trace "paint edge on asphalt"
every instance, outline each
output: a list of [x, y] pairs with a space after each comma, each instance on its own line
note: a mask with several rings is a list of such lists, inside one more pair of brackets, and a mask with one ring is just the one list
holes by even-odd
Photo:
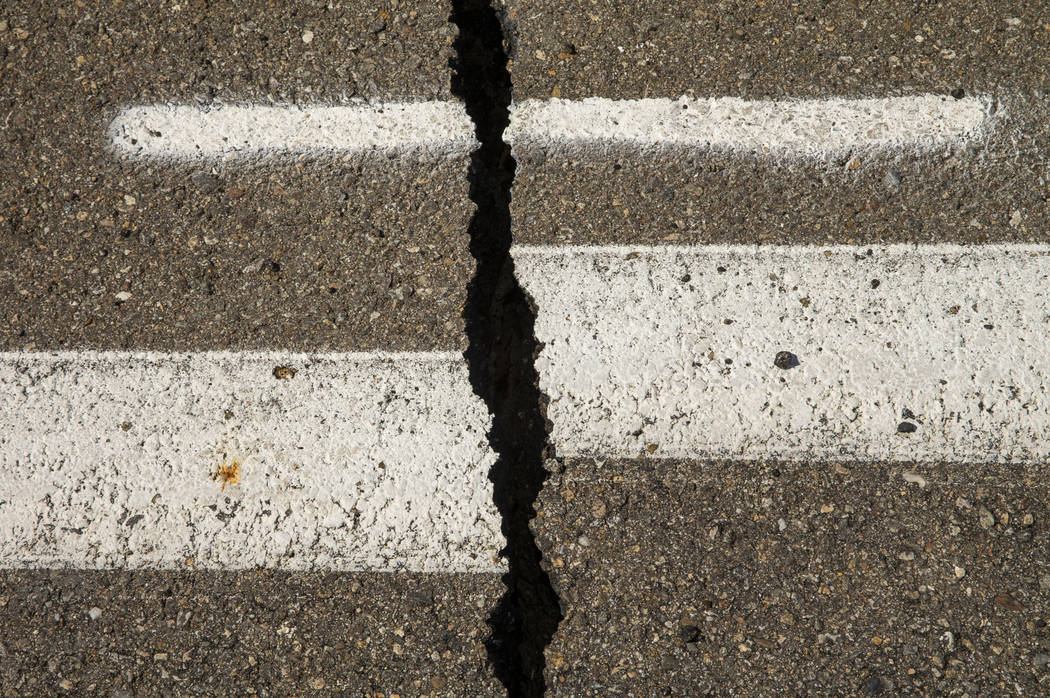
[[1000, 103], [989, 96], [968, 96], [957, 99], [947, 95], [927, 95], [856, 99], [843, 98], [751, 101], [734, 97], [695, 99], [686, 97], [615, 100], [604, 98], [529, 100], [513, 104], [506, 138], [518, 151], [547, 147], [556, 149], [621, 148], [646, 150], [664, 148], [706, 149], [789, 159], [819, 159], [854, 152], [907, 150], [922, 151], [985, 138], [990, 130], [993, 117], [1003, 115]]
[[945, 244], [871, 245], [520, 246], [512, 249], [519, 281], [537, 308], [536, 337], [543, 345], [536, 362], [558, 453], [567, 457], [672, 459], [912, 461], [1028, 463], [1046, 459], [1043, 435], [1050, 426], [1050, 412], [1043, 397], [1049, 372], [1044, 329], [1049, 310], [1050, 246], [1037, 244], [965, 245]]
[[252, 104], [225, 104], [208, 107], [167, 103], [126, 106], [112, 118], [107, 129], [109, 147], [115, 155], [136, 159], [148, 158], [163, 161], [263, 159], [299, 155], [337, 157], [357, 154], [400, 155], [419, 154], [436, 157], [464, 157], [477, 147], [473, 125], [462, 103], [457, 101], [428, 101], [339, 105]]
[[504, 545], [488, 475], [496, 459], [487, 439], [492, 417], [471, 387], [465, 359], [456, 352], [374, 353], [66, 351], [0, 352], [0, 569], [278, 569], [312, 571], [457, 573], [506, 571], [498, 552]]
[[1050, 246], [1037, 243], [1001, 243], [970, 245], [947, 243], [892, 243], [888, 244], [735, 244], [632, 244], [616, 245], [524, 244], [512, 246], [511, 256], [532, 256], [551, 257], [575, 255], [603, 254], [616, 255], [640, 254], [694, 253], [699, 250], [715, 251], [727, 254], [736, 254], [767, 250], [800, 252], [827, 251], [834, 253], [852, 250], [919, 251], [936, 253], [943, 252], [958, 254], [977, 253], [985, 251], [1017, 253], [1048, 254]]

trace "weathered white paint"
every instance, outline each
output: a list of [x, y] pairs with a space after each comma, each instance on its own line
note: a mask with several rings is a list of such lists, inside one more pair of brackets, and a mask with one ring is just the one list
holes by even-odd
[[[1050, 450], [1050, 246], [891, 245], [887, 246], [519, 247], [513, 250], [517, 276], [538, 307], [535, 335], [544, 344], [537, 363], [541, 389], [548, 395], [553, 444], [561, 455], [727, 458], [938, 460], [981, 462], [1046, 460]], [[800, 365], [785, 371], [773, 365], [777, 351], [794, 352]], [[918, 426], [914, 433], [897, 433], [905, 420]]]
[[[497, 553], [504, 543], [487, 473], [495, 459], [486, 439], [491, 420], [483, 403], [473, 394], [462, 356], [454, 354], [361, 354], [84, 352], [0, 354], [0, 568], [279, 568], [297, 570], [492, 572], [504, 569]], [[239, 480], [224, 483], [218, 472], [239, 462]], [[275, 367], [294, 368], [293, 378], [275, 378]]]
[[611, 146], [639, 148], [678, 147], [710, 148], [786, 157], [821, 158], [848, 152], [878, 149], [926, 149], [984, 136], [990, 120], [992, 100], [985, 97], [952, 98], [944, 95], [913, 96], [863, 99], [813, 99], [754, 101], [731, 97], [693, 99], [685, 97], [620, 100], [593, 97], [575, 101], [563, 99], [529, 100], [513, 105], [506, 138], [516, 149]]
[[461, 102], [431, 101], [411, 103], [358, 104], [333, 106], [260, 105], [223, 105], [204, 107], [186, 105], [160, 104], [129, 107], [118, 113], [108, 129], [111, 146], [125, 156], [181, 160], [193, 158], [216, 159], [242, 158], [299, 153], [330, 155], [374, 151], [385, 153], [425, 151], [444, 156], [466, 155], [476, 146], [473, 125]]

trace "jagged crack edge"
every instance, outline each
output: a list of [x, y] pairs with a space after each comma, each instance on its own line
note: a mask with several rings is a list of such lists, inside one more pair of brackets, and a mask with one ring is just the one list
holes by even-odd
[[473, 387], [494, 416], [489, 438], [498, 459], [490, 474], [496, 506], [501, 515], [509, 571], [504, 577], [506, 592], [488, 619], [492, 635], [486, 640], [489, 662], [510, 696], [541, 696], [545, 693], [544, 652], [563, 617], [558, 598], [542, 563], [542, 557], [529, 523], [535, 516], [535, 505], [547, 475], [543, 461], [551, 455], [543, 401], [534, 364], [538, 346], [533, 331], [535, 315], [532, 305], [514, 276], [511, 255], [511, 190], [516, 165], [503, 135], [509, 119], [511, 88], [505, 39], [505, 24], [487, 0], [454, 0], [450, 20], [460, 29], [454, 48], [452, 92], [464, 101], [481, 145], [471, 156], [470, 195], [477, 208], [469, 228], [471, 253], [476, 263], [476, 274], [468, 286], [464, 317], [469, 346], [465, 354]]

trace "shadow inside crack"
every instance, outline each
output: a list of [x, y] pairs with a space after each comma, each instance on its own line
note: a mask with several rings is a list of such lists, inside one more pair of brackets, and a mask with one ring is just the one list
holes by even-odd
[[453, 66], [452, 92], [464, 101], [481, 145], [473, 154], [470, 171], [471, 197], [477, 208], [469, 228], [470, 250], [476, 262], [476, 274], [469, 285], [464, 315], [469, 345], [466, 358], [474, 391], [485, 401], [494, 419], [489, 436], [498, 461], [489, 475], [494, 484], [494, 500], [501, 517], [509, 570], [504, 579], [507, 590], [488, 620], [492, 632], [487, 642], [488, 658], [510, 696], [541, 696], [544, 692], [544, 652], [562, 618], [559, 601], [548, 576], [541, 566], [542, 555], [528, 524], [535, 515], [535, 504], [546, 477], [543, 460], [549, 455], [547, 425], [534, 362], [538, 344], [533, 333], [535, 313], [513, 273], [510, 204], [515, 162], [502, 134], [508, 123], [511, 89], [503, 27], [497, 12], [484, 0], [453, 0], [452, 21], [459, 29]]

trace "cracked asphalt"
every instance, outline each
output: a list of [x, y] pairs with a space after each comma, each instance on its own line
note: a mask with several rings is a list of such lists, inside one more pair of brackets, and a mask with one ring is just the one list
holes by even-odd
[[[551, 695], [1043, 695], [1050, 684], [1050, 564], [1044, 464], [979, 466], [967, 463], [801, 462], [554, 458], [532, 525], [565, 616], [546, 654], [546, 682]], [[533, 245], [704, 244], [1045, 243], [1048, 211], [1046, 101], [1050, 12], [1024, 2], [948, 2], [930, 6], [842, 3], [626, 3], [613, 0], [498, 0], [513, 33], [511, 70], [515, 100], [727, 96], [753, 99], [984, 94], [999, 100], [996, 127], [987, 142], [929, 153], [860, 153], [807, 162], [668, 148], [655, 151], [589, 146], [517, 148], [512, 214], [514, 242]]]
[[[456, 34], [446, 4], [401, 2], [288, 3], [112, 2], [51, 3], [14, 1], [0, 9], [0, 265], [0, 349], [5, 351], [116, 350], [462, 351], [467, 345], [461, 313], [474, 268], [466, 231], [475, 206], [469, 201], [468, 158], [398, 160], [355, 157], [169, 164], [123, 160], [107, 148], [106, 127], [120, 109], [133, 104], [340, 103], [352, 100], [451, 100], [449, 63]], [[503, 691], [487, 662], [485, 617], [505, 590], [498, 574], [289, 573], [270, 570], [212, 572], [181, 570], [1, 570], [0, 583], [0, 695], [178, 695], [494, 695]]]
[[[107, 149], [105, 127], [120, 108], [137, 103], [340, 103], [352, 100], [448, 100], [456, 30], [447, 4], [403, 0], [63, 3], [11, 0], [0, 15], [0, 351], [49, 351], [86, 349], [368, 351], [463, 351], [469, 344], [463, 316], [476, 266], [470, 252], [470, 159], [293, 158], [274, 161], [165, 164], [123, 160]], [[564, 615], [538, 666], [550, 695], [1043, 695], [1050, 685], [1050, 515], [1045, 464], [802, 462], [565, 458], [552, 451], [530, 527]], [[805, 163], [692, 151], [518, 150], [510, 213], [515, 244], [1046, 243], [1050, 9], [1017, 0], [943, 3], [925, 6], [800, 3], [492, 0], [505, 24], [514, 100], [697, 96], [761, 99], [958, 93], [994, 96], [998, 123], [989, 141], [931, 153], [865, 154]], [[499, 575], [208, 571], [0, 570], [0, 695], [505, 695], [486, 641], [505, 586]]]

